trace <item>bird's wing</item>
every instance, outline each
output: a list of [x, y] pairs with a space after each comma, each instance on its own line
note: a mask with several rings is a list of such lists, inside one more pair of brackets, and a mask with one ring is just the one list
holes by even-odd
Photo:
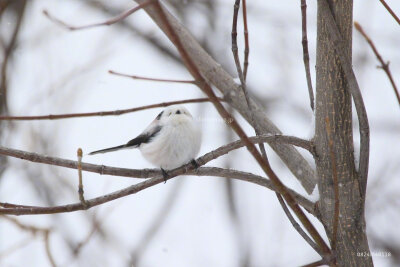
[[148, 143], [159, 133], [162, 128], [162, 126], [158, 125], [156, 126], [155, 126], [145, 130], [144, 132], [135, 138], [129, 141], [125, 146], [128, 147], [137, 147], [144, 143]]
[[144, 132], [135, 138], [131, 140], [127, 143], [126, 144], [113, 147], [95, 151], [89, 153], [89, 155], [91, 155], [110, 152], [117, 151], [122, 149], [138, 147], [139, 146], [143, 143], [147, 143], [151, 141], [160, 131], [162, 127], [158, 125], [150, 125]]

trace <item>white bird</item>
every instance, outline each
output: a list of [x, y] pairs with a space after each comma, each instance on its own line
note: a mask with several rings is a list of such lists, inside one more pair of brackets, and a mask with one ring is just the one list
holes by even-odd
[[191, 162], [195, 167], [199, 167], [194, 159], [197, 155], [200, 149], [201, 141], [201, 132], [199, 126], [185, 107], [181, 106], [173, 106], [167, 108], [159, 114], [145, 130], [139, 135], [125, 144], [92, 152], [89, 155], [104, 153], [130, 148], [139, 148], [144, 158], [156, 166], [160, 167], [163, 173], [165, 181], [168, 176], [166, 170], [171, 170], [189, 162]]

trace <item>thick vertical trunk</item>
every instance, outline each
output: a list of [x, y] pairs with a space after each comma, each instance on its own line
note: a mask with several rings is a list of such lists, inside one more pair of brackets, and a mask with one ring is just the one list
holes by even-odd
[[[336, 165], [339, 194], [339, 219], [336, 244], [336, 254], [338, 266], [373, 266], [372, 260], [369, 256], [369, 249], [365, 229], [364, 209], [357, 178], [358, 174], [355, 167], [353, 150], [352, 113], [351, 98], [345, 76], [342, 70], [340, 61], [334, 50], [334, 44], [329, 38], [327, 22], [320, 11], [322, 7], [319, 3], [318, 7], [317, 44], [317, 60], [316, 109], [316, 125], [315, 140], [317, 156], [316, 161], [319, 180], [320, 206], [321, 218], [332, 246], [334, 209], [335, 203], [332, 164]], [[330, 0], [328, 1], [348, 52], [351, 60], [352, 42], [352, 20], [353, 0]], [[333, 140], [333, 145], [329, 145], [329, 137]], [[334, 159], [330, 153], [330, 147], [334, 152]], [[327, 135], [329, 127], [331, 133]], [[328, 121], [330, 127], [326, 126]]]

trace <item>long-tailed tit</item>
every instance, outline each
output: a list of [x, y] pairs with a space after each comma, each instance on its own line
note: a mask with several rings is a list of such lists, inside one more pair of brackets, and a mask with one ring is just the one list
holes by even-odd
[[168, 176], [166, 170], [170, 170], [178, 167], [186, 163], [191, 162], [196, 168], [198, 165], [194, 159], [199, 151], [201, 143], [201, 133], [200, 128], [186, 108], [182, 106], [175, 106], [167, 108], [159, 114], [145, 130], [139, 135], [125, 144], [92, 152], [89, 155], [104, 153], [130, 148], [139, 148], [143, 156], [150, 162], [156, 166], [160, 167], [166, 180]]

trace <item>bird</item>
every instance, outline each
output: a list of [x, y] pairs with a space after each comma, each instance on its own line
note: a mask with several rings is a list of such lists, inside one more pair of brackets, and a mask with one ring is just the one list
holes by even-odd
[[167, 170], [171, 170], [190, 162], [196, 168], [199, 166], [195, 159], [200, 149], [202, 137], [199, 124], [184, 106], [178, 105], [168, 107], [159, 113], [156, 117], [144, 131], [136, 137], [125, 144], [90, 152], [89, 155], [112, 152], [124, 149], [134, 148], [138, 148], [144, 158], [155, 166], [160, 167], [166, 183], [168, 176]]

